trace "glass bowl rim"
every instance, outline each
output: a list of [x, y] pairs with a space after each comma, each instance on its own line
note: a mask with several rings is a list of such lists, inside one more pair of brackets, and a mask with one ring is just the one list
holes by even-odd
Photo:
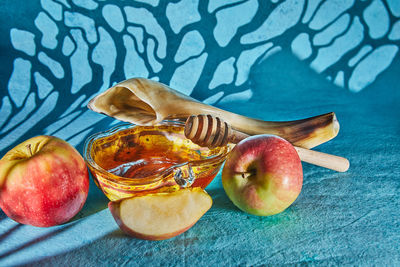
[[[185, 126], [184, 122], [177, 120], [164, 120], [155, 125], [139, 125], [127, 122], [119, 124], [109, 129], [92, 134], [84, 141], [84, 159], [90, 167], [101, 173], [108, 180], [120, 184], [124, 184], [124, 180], [131, 185], [133, 184], [142, 185], [158, 182], [171, 172], [186, 165], [190, 167], [200, 165], [206, 161], [208, 165], [218, 163], [225, 160], [231, 149], [229, 145], [224, 146], [222, 153], [219, 153], [208, 158], [200, 160], [194, 160], [174, 165], [162, 171], [146, 177], [136, 178], [130, 178], [119, 176], [109, 172], [97, 164], [91, 156], [91, 149], [94, 142], [99, 139], [113, 135], [120, 131], [133, 128], [138, 126], [149, 127], [153, 127], [165, 125], [170, 126]], [[118, 178], [116, 180], [112, 177]]]

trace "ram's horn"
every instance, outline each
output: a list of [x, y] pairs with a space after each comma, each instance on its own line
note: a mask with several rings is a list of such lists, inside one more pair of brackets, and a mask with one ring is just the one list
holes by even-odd
[[208, 114], [220, 117], [236, 129], [251, 135], [267, 133], [278, 135], [286, 139], [294, 145], [307, 148], [311, 148], [323, 143], [335, 137], [339, 130], [339, 124], [333, 112], [317, 116], [299, 120], [280, 122], [263, 121], [247, 117], [223, 110], [200, 102], [190, 97], [184, 95], [176, 91], [161, 83], [146, 79], [140, 78], [134, 78], [122, 82], [112, 87], [96, 96], [89, 102], [88, 107], [95, 112], [102, 113], [120, 120], [129, 122], [140, 125], [153, 125], [158, 123], [165, 119], [185, 119], [191, 115]]

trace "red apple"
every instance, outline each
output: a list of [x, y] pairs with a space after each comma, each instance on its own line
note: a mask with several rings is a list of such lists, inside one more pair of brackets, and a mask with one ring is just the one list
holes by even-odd
[[202, 189], [198, 187], [179, 190], [171, 193], [159, 193], [129, 198], [114, 202], [109, 202], [109, 208], [115, 220], [122, 230], [129, 235], [137, 238], [149, 240], [162, 240], [174, 237], [184, 232], [193, 226], [210, 208], [212, 204], [212, 198]]
[[231, 200], [237, 207], [246, 212], [254, 215], [267, 216], [279, 213], [283, 211], [293, 203], [300, 193], [302, 186], [303, 177], [301, 161], [294, 147], [287, 141], [277, 136], [264, 134], [248, 137], [237, 144], [231, 152], [226, 161], [222, 174], [222, 183], [226, 193]]
[[89, 178], [87, 169], [84, 161], [80, 154], [68, 143], [58, 138], [51, 136], [36, 136], [18, 145], [6, 153], [0, 161], [0, 207], [10, 218], [20, 223], [41, 227], [53, 226], [67, 222], [79, 212], [85, 203], [88, 194], [89, 184]]

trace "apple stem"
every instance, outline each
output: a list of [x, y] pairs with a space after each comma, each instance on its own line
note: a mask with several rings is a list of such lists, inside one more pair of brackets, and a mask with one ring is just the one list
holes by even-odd
[[240, 173], [243, 179], [248, 178], [248, 177], [253, 175], [256, 173], [252, 172], [244, 172]]
[[26, 145], [26, 146], [30, 154], [30, 156], [34, 156], [33, 155], [31, 147], [31, 144], [30, 144]]

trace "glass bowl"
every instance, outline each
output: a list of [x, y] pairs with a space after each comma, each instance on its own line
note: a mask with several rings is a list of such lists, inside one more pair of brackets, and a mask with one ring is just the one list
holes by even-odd
[[140, 126], [128, 123], [123, 124], [106, 131], [94, 134], [85, 141], [84, 157], [96, 184], [112, 202], [120, 199], [149, 193], [174, 191], [182, 187], [197, 186], [204, 188], [214, 179], [231, 149], [231, 145], [210, 149], [196, 145], [184, 136], [184, 123], [177, 121], [164, 121], [156, 126]]

